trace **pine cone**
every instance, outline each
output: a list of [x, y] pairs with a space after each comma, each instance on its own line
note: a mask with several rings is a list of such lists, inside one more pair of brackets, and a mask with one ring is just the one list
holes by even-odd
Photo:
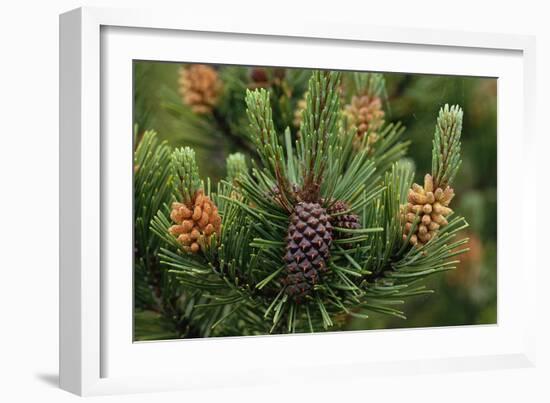
[[205, 114], [210, 113], [216, 104], [221, 91], [222, 85], [216, 70], [210, 66], [198, 64], [193, 64], [180, 68], [179, 77], [179, 92], [182, 99], [183, 103], [191, 107], [192, 111], [198, 114]]
[[[347, 203], [341, 200], [334, 203], [330, 208], [329, 213], [331, 216], [331, 222], [334, 227], [349, 229], [361, 229], [360, 219], [358, 215], [349, 213], [345, 214], [338, 214], [349, 210], [349, 207]], [[352, 234], [348, 233], [343, 233], [337, 232], [337, 237], [341, 239], [349, 238], [353, 236]], [[351, 244], [346, 244], [345, 247], [351, 247]]]
[[311, 203], [299, 202], [295, 207], [290, 219], [288, 230], [286, 253], [284, 259], [286, 266], [286, 276], [282, 283], [286, 286], [286, 293], [298, 302], [311, 291], [312, 287], [319, 282], [321, 274], [328, 270], [328, 260], [330, 256], [330, 249], [332, 242], [332, 225], [326, 210], [318, 203]]
[[357, 229], [361, 228], [359, 216], [354, 214], [345, 214], [335, 215], [349, 210], [349, 207], [347, 203], [341, 200], [334, 203], [329, 212], [331, 216], [334, 215], [336, 216], [330, 218], [333, 226], [342, 228], [353, 229]]
[[261, 67], [254, 67], [250, 73], [251, 83], [248, 87], [252, 89], [261, 88], [266, 88], [270, 86], [270, 82], [268, 74], [266, 69]]
[[265, 88], [282, 85], [284, 79], [286, 75], [286, 68], [274, 68], [270, 69], [270, 73], [265, 67], [255, 67], [251, 69], [250, 74], [251, 83], [247, 86], [251, 89]]
[[433, 177], [429, 174], [426, 174], [423, 187], [415, 183], [409, 191], [408, 198], [408, 203], [402, 207], [402, 217], [404, 224], [404, 232], [403, 239], [406, 239], [412, 228], [417, 212], [420, 219], [417, 225], [415, 232], [410, 239], [410, 243], [414, 245], [423, 245], [433, 238], [439, 229], [447, 225], [448, 223], [445, 217], [453, 211], [448, 207], [454, 195], [453, 189], [448, 186], [444, 189], [440, 188], [434, 189]]
[[360, 142], [368, 131], [369, 133], [367, 141], [367, 146], [371, 146], [378, 140], [379, 136], [377, 132], [382, 126], [384, 123], [384, 118], [385, 114], [382, 108], [382, 103], [380, 97], [371, 97], [367, 95], [361, 96], [353, 96], [350, 104], [345, 107], [345, 112], [351, 124], [357, 127], [357, 140]]
[[169, 231], [172, 235], [176, 236], [178, 241], [186, 252], [198, 253], [202, 247], [209, 242], [211, 236], [215, 233], [219, 236], [221, 228], [221, 218], [218, 213], [218, 209], [208, 196], [204, 195], [202, 191], [198, 191], [195, 195], [192, 205], [188, 206], [183, 203], [173, 202], [170, 217], [177, 224], [170, 227]]

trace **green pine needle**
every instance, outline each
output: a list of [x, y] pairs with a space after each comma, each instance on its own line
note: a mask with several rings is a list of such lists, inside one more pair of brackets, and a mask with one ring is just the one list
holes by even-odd
[[245, 154], [240, 153], [233, 153], [228, 156], [226, 161], [227, 171], [227, 177], [228, 181], [233, 182], [237, 180], [240, 176], [246, 174], [248, 171]]
[[462, 109], [458, 105], [450, 106], [447, 104], [440, 110], [436, 125], [433, 143], [432, 160], [432, 174], [434, 178], [434, 186], [444, 188], [451, 184], [459, 169], [461, 164], [460, 150], [461, 146], [460, 138], [462, 129], [463, 113]]
[[198, 167], [196, 163], [194, 150], [188, 147], [175, 149], [172, 154], [171, 159], [172, 172], [174, 179], [174, 186], [177, 198], [181, 197], [186, 204], [191, 204], [196, 192], [203, 187], [199, 174]]

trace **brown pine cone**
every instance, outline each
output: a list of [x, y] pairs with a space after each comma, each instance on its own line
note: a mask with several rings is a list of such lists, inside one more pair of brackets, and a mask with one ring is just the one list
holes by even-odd
[[423, 187], [415, 183], [409, 191], [408, 198], [408, 203], [402, 207], [402, 218], [404, 225], [404, 230], [403, 239], [406, 240], [412, 229], [417, 213], [420, 220], [417, 224], [414, 234], [410, 235], [410, 244], [420, 246], [426, 243], [435, 236], [438, 230], [448, 224], [446, 217], [453, 211], [448, 207], [454, 195], [454, 190], [448, 186], [445, 189], [439, 188], [434, 189], [433, 177], [429, 174], [426, 174]]
[[202, 189], [196, 193], [191, 205], [186, 205], [183, 203], [173, 202], [170, 217], [176, 224], [170, 227], [169, 231], [172, 235], [176, 236], [178, 241], [186, 252], [199, 253], [200, 249], [209, 243], [210, 238], [214, 233], [219, 236], [221, 228], [221, 217], [219, 216], [218, 209], [208, 196], [204, 195]]
[[358, 215], [349, 213], [337, 215], [339, 213], [350, 210], [347, 203], [341, 200], [334, 203], [331, 207], [329, 212], [331, 215], [331, 221], [334, 226], [342, 228], [353, 229], [360, 229], [360, 220]]
[[[334, 203], [329, 209], [329, 213], [331, 216], [331, 222], [334, 227], [349, 229], [361, 229], [360, 219], [358, 215], [349, 213], [345, 214], [338, 214], [349, 210], [349, 207], [347, 203], [341, 200]], [[352, 237], [353, 235], [349, 233], [336, 232], [336, 238], [343, 239]], [[348, 247], [352, 246], [351, 244], [347, 244], [344, 246]]]
[[286, 293], [297, 302], [301, 302], [302, 298], [311, 292], [313, 286], [319, 282], [321, 274], [328, 270], [328, 260], [330, 256], [330, 249], [332, 242], [332, 226], [329, 216], [324, 208], [318, 203], [311, 203], [299, 202], [295, 207], [290, 219], [288, 230], [286, 252], [284, 259], [286, 266], [286, 276], [283, 281]]
[[251, 83], [247, 86], [251, 89], [265, 88], [282, 85], [283, 82], [286, 75], [286, 70], [283, 68], [274, 68], [270, 69], [270, 73], [265, 67], [255, 67], [251, 69], [250, 74]]
[[253, 89], [260, 88], [266, 88], [270, 86], [270, 82], [268, 74], [266, 69], [261, 67], [256, 67], [251, 69], [250, 76], [251, 82], [249, 88]]
[[215, 69], [209, 66], [200, 64], [192, 64], [180, 68], [179, 75], [179, 92], [184, 104], [190, 106], [193, 111], [198, 114], [206, 114], [211, 112], [217, 103], [222, 88], [222, 84]]

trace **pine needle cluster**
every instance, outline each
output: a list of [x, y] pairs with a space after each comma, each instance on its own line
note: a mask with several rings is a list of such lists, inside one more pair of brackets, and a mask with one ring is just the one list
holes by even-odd
[[[412, 185], [414, 173], [410, 165], [402, 162], [408, 143], [403, 137], [404, 129], [399, 123], [380, 123], [375, 145], [357, 147], [357, 126], [349, 124], [343, 88], [354, 88], [381, 98], [385, 92], [382, 75], [373, 75], [366, 79], [329, 71], [314, 71], [299, 95], [305, 99], [298, 128], [291, 129], [294, 112], [288, 114], [288, 125], [282, 129], [273, 116], [282, 116], [281, 104], [274, 104], [273, 91], [283, 91], [288, 75], [272, 81], [259, 80], [263, 85], [242, 85], [243, 113], [248, 123], [238, 134], [248, 146], [227, 158], [227, 177], [215, 185], [201, 179], [192, 148], [172, 149], [156, 140], [154, 133], [147, 132], [139, 142], [135, 159], [136, 271], [143, 272], [144, 284], [156, 284], [148, 278], [158, 274], [167, 297], [156, 304], [163, 310], [165, 305], [173, 307], [168, 314], [180, 328], [179, 337], [195, 337], [326, 331], [343, 327], [342, 317], [366, 318], [373, 313], [405, 318], [405, 313], [397, 308], [407, 298], [432, 292], [422, 283], [426, 277], [455, 267], [458, 255], [466, 250], [466, 239], [457, 239], [457, 233], [468, 225], [465, 220], [449, 211], [442, 198], [460, 167], [460, 138], [462, 111], [457, 107], [443, 107], [437, 121], [433, 146], [432, 182], [421, 189]], [[438, 221], [430, 215], [430, 223], [423, 217], [436, 212], [446, 221], [429, 238], [419, 238], [418, 229]], [[197, 229], [195, 243], [183, 243], [179, 236], [189, 234]], [[412, 221], [402, 219], [409, 203], [413, 214]], [[189, 226], [191, 232], [177, 232], [173, 225]], [[174, 208], [186, 217], [175, 221]], [[435, 199], [429, 203], [427, 192], [431, 192]], [[198, 204], [201, 214], [193, 215]], [[422, 247], [415, 246], [422, 239]]]

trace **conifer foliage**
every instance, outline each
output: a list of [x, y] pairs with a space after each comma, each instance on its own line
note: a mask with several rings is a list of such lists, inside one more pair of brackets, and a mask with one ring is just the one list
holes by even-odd
[[[462, 111], [458, 106], [443, 107], [437, 120], [433, 146], [433, 168], [422, 186], [412, 184], [414, 174], [409, 164], [401, 162], [409, 142], [403, 139], [404, 130], [399, 123], [386, 123], [382, 103], [384, 88], [383, 76], [323, 71], [312, 71], [307, 86], [299, 92], [303, 100], [294, 103], [298, 112], [287, 113], [289, 126], [281, 129], [272, 116], [283, 116], [284, 104], [273, 105], [273, 91], [286, 91], [288, 77], [282, 73], [270, 74], [256, 68], [241, 88], [247, 123], [239, 143], [249, 145], [227, 158], [227, 178], [214, 185], [200, 176], [193, 149], [187, 147], [171, 150], [166, 144], [157, 142], [154, 132], [147, 132], [139, 139], [135, 155], [136, 273], [136, 300], [146, 305], [152, 288], [157, 310], [178, 330], [177, 337], [197, 337], [339, 330], [342, 316], [367, 318], [371, 312], [405, 318], [405, 313], [394, 307], [405, 298], [432, 292], [421, 283], [427, 276], [454, 268], [458, 255], [466, 250], [467, 239], [456, 239], [457, 233], [467, 225], [464, 219], [454, 215], [449, 205], [454, 193], [450, 186], [460, 166], [460, 138]], [[224, 98], [237, 99], [209, 81], [210, 94], [197, 113], [216, 113], [214, 101], [223, 103]], [[185, 88], [193, 88], [188, 68], [183, 74]]]

